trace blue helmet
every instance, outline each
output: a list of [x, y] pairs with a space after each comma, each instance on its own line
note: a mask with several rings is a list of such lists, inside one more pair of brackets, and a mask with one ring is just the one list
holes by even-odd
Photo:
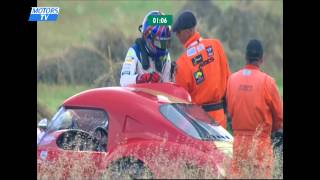
[[152, 56], [158, 58], [162, 56], [166, 56], [168, 53], [168, 49], [170, 46], [170, 41], [171, 37], [170, 30], [171, 27], [166, 25], [149, 25], [147, 21], [148, 17], [151, 15], [165, 15], [159, 11], [150, 11], [145, 17], [143, 21], [142, 26], [140, 31], [142, 32], [142, 37], [144, 40], [148, 53]]

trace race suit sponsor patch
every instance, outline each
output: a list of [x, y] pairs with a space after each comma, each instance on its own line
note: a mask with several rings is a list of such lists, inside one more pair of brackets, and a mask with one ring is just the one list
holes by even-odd
[[130, 64], [132, 64], [134, 62], [134, 58], [130, 56], [128, 56], [127, 58], [126, 56], [125, 63]]
[[204, 46], [205, 45], [201, 44], [197, 46], [197, 51], [199, 52], [203, 50], [204, 48]]
[[120, 74], [122, 75], [126, 75], [124, 74], [130, 75], [130, 71], [124, 71]]
[[134, 50], [130, 49], [127, 54], [126, 56], [128, 57], [131, 56], [131, 57], [134, 56]]
[[196, 54], [196, 50], [195, 47], [191, 47], [193, 48], [189, 48], [187, 51], [187, 56], [189, 56], [187, 57], [192, 56]]
[[203, 61], [203, 57], [200, 53], [199, 55], [193, 58], [192, 57], [192, 62], [194, 66], [202, 62]]
[[128, 63], [124, 63], [122, 70], [124, 71], [125, 70], [130, 70], [130, 69], [132, 65], [133, 64]]
[[201, 68], [202, 67], [214, 61], [214, 58], [212, 57], [200, 63]]
[[199, 68], [199, 70], [194, 73], [194, 77], [196, 81], [196, 84], [199, 84], [203, 82], [204, 80], [204, 74], [201, 68]]
[[212, 46], [208, 46], [207, 48], [206, 46], [206, 52], [207, 50], [208, 57], [212, 57], [214, 53], [213, 50]]

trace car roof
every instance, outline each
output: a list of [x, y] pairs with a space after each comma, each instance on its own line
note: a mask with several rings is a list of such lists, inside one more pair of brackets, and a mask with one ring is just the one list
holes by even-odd
[[134, 99], [145, 98], [152, 101], [156, 101], [160, 103], [191, 103], [191, 98], [188, 92], [183, 88], [175, 84], [171, 83], [155, 83], [151, 84], [139, 84], [131, 85], [127, 87], [107, 87], [90, 89], [79, 93], [67, 99], [63, 104], [66, 106], [80, 105], [84, 105], [91, 100], [98, 99], [96, 100], [107, 98], [116, 101], [120, 99], [125, 98], [129, 100], [130, 98]]

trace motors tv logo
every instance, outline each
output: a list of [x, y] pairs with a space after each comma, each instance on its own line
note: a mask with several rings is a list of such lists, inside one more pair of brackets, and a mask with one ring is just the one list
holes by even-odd
[[32, 7], [29, 19], [29, 21], [55, 21], [57, 20], [59, 15], [60, 9], [59, 7]]

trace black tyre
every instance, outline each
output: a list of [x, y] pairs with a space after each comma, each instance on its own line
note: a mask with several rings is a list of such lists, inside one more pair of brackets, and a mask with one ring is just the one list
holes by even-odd
[[107, 170], [108, 171], [104, 174], [103, 179], [149, 179], [153, 177], [151, 170], [149, 168], [145, 166], [143, 162], [134, 158], [124, 158], [122, 159], [117, 161], [111, 164]]

